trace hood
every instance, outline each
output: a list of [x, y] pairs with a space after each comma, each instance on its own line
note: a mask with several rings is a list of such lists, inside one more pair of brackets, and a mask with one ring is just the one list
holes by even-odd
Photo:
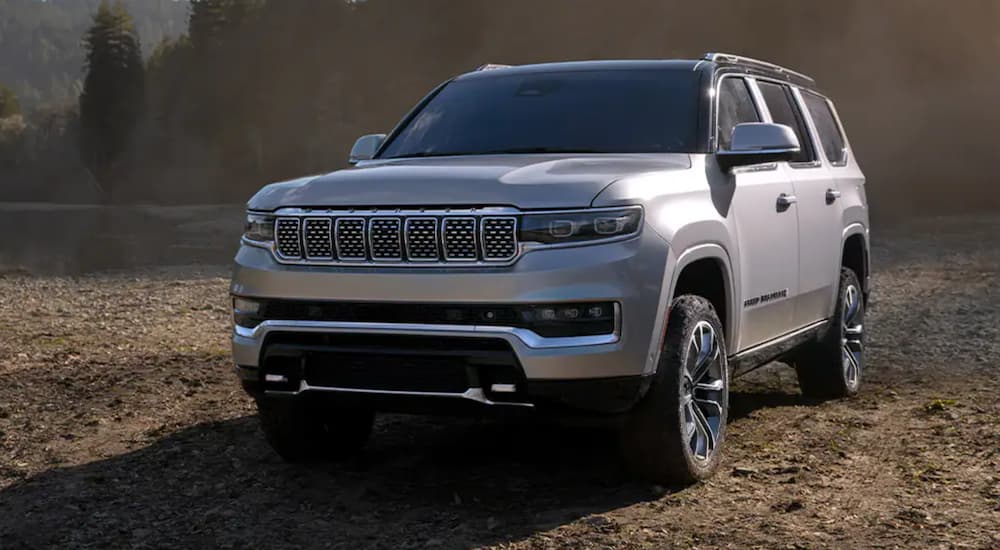
[[654, 172], [681, 170], [691, 168], [691, 156], [684, 154], [597, 154], [591, 155], [502, 155], [426, 158], [379, 161], [325, 175], [269, 185], [257, 193], [248, 204], [250, 209], [268, 211], [283, 207], [367, 207], [454, 206], [458, 207], [507, 206], [530, 209], [587, 207], [605, 187], [623, 177]]

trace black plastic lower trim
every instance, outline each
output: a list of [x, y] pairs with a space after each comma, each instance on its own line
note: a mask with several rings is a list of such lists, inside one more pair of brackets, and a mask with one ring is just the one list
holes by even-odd
[[646, 376], [632, 376], [611, 378], [575, 380], [535, 380], [527, 382], [526, 393], [541, 411], [552, 409], [565, 409], [589, 413], [610, 414], [619, 414], [629, 411], [640, 401], [647, 391], [653, 377]]

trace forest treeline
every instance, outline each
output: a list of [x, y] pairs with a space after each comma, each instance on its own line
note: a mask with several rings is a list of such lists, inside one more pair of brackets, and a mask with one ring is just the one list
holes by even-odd
[[692, 57], [707, 50], [733, 51], [782, 63], [812, 74], [836, 101], [866, 172], [876, 215], [973, 207], [1000, 207], [992, 160], [999, 143], [992, 131], [1000, 120], [1000, 76], [987, 68], [1000, 52], [1000, 39], [994, 30], [1000, 19], [1000, 5], [992, 0], [966, 0], [959, 9], [934, 0], [800, 2], [796, 0], [549, 0], [198, 0], [189, 4], [187, 26], [179, 37], [150, 44], [134, 41], [145, 53], [113, 48], [122, 59], [112, 63], [95, 55], [104, 43], [124, 44], [139, 35], [128, 5], [104, 4], [83, 36], [86, 76], [79, 100], [70, 106], [0, 120], [0, 199], [82, 201], [87, 200], [205, 202], [242, 201], [264, 183], [343, 167], [352, 141], [359, 134], [386, 130], [434, 84], [486, 62], [521, 63], [567, 59]]
[[[25, 110], [31, 110], [39, 106], [63, 103], [76, 100], [83, 77], [83, 51], [81, 47], [81, 38], [91, 24], [100, 0], [0, 0], [0, 81], [16, 94]], [[175, 37], [183, 33], [187, 26], [188, 6], [187, 1], [167, 0], [123, 0], [144, 43], [155, 44], [165, 37]]]

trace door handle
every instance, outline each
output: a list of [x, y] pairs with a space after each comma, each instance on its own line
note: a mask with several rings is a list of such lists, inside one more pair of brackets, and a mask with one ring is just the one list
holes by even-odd
[[841, 191], [837, 190], [831, 188], [826, 191], [826, 200], [827, 204], [831, 204], [841, 197]]
[[783, 212], [787, 210], [792, 205], [798, 202], [797, 196], [783, 193], [778, 196], [777, 201], [777, 208], [779, 212]]

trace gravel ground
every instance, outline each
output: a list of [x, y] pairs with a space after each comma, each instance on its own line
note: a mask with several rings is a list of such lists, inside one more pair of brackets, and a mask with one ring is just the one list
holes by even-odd
[[726, 458], [718, 475], [707, 483], [677, 491], [630, 482], [617, 457], [611, 434], [537, 426], [392, 416], [380, 418], [375, 437], [363, 455], [344, 464], [285, 466], [264, 444], [252, 407], [230, 371], [228, 353], [227, 268], [176, 268], [67, 276], [0, 275], [0, 548], [217, 547], [441, 548], [495, 546], [507, 548], [899, 548], [1000, 548], [1000, 278], [1000, 217], [929, 219], [881, 232], [875, 242], [876, 290], [868, 320], [871, 338], [866, 385], [858, 399], [815, 404], [801, 399], [791, 370], [777, 364], [736, 381]]

